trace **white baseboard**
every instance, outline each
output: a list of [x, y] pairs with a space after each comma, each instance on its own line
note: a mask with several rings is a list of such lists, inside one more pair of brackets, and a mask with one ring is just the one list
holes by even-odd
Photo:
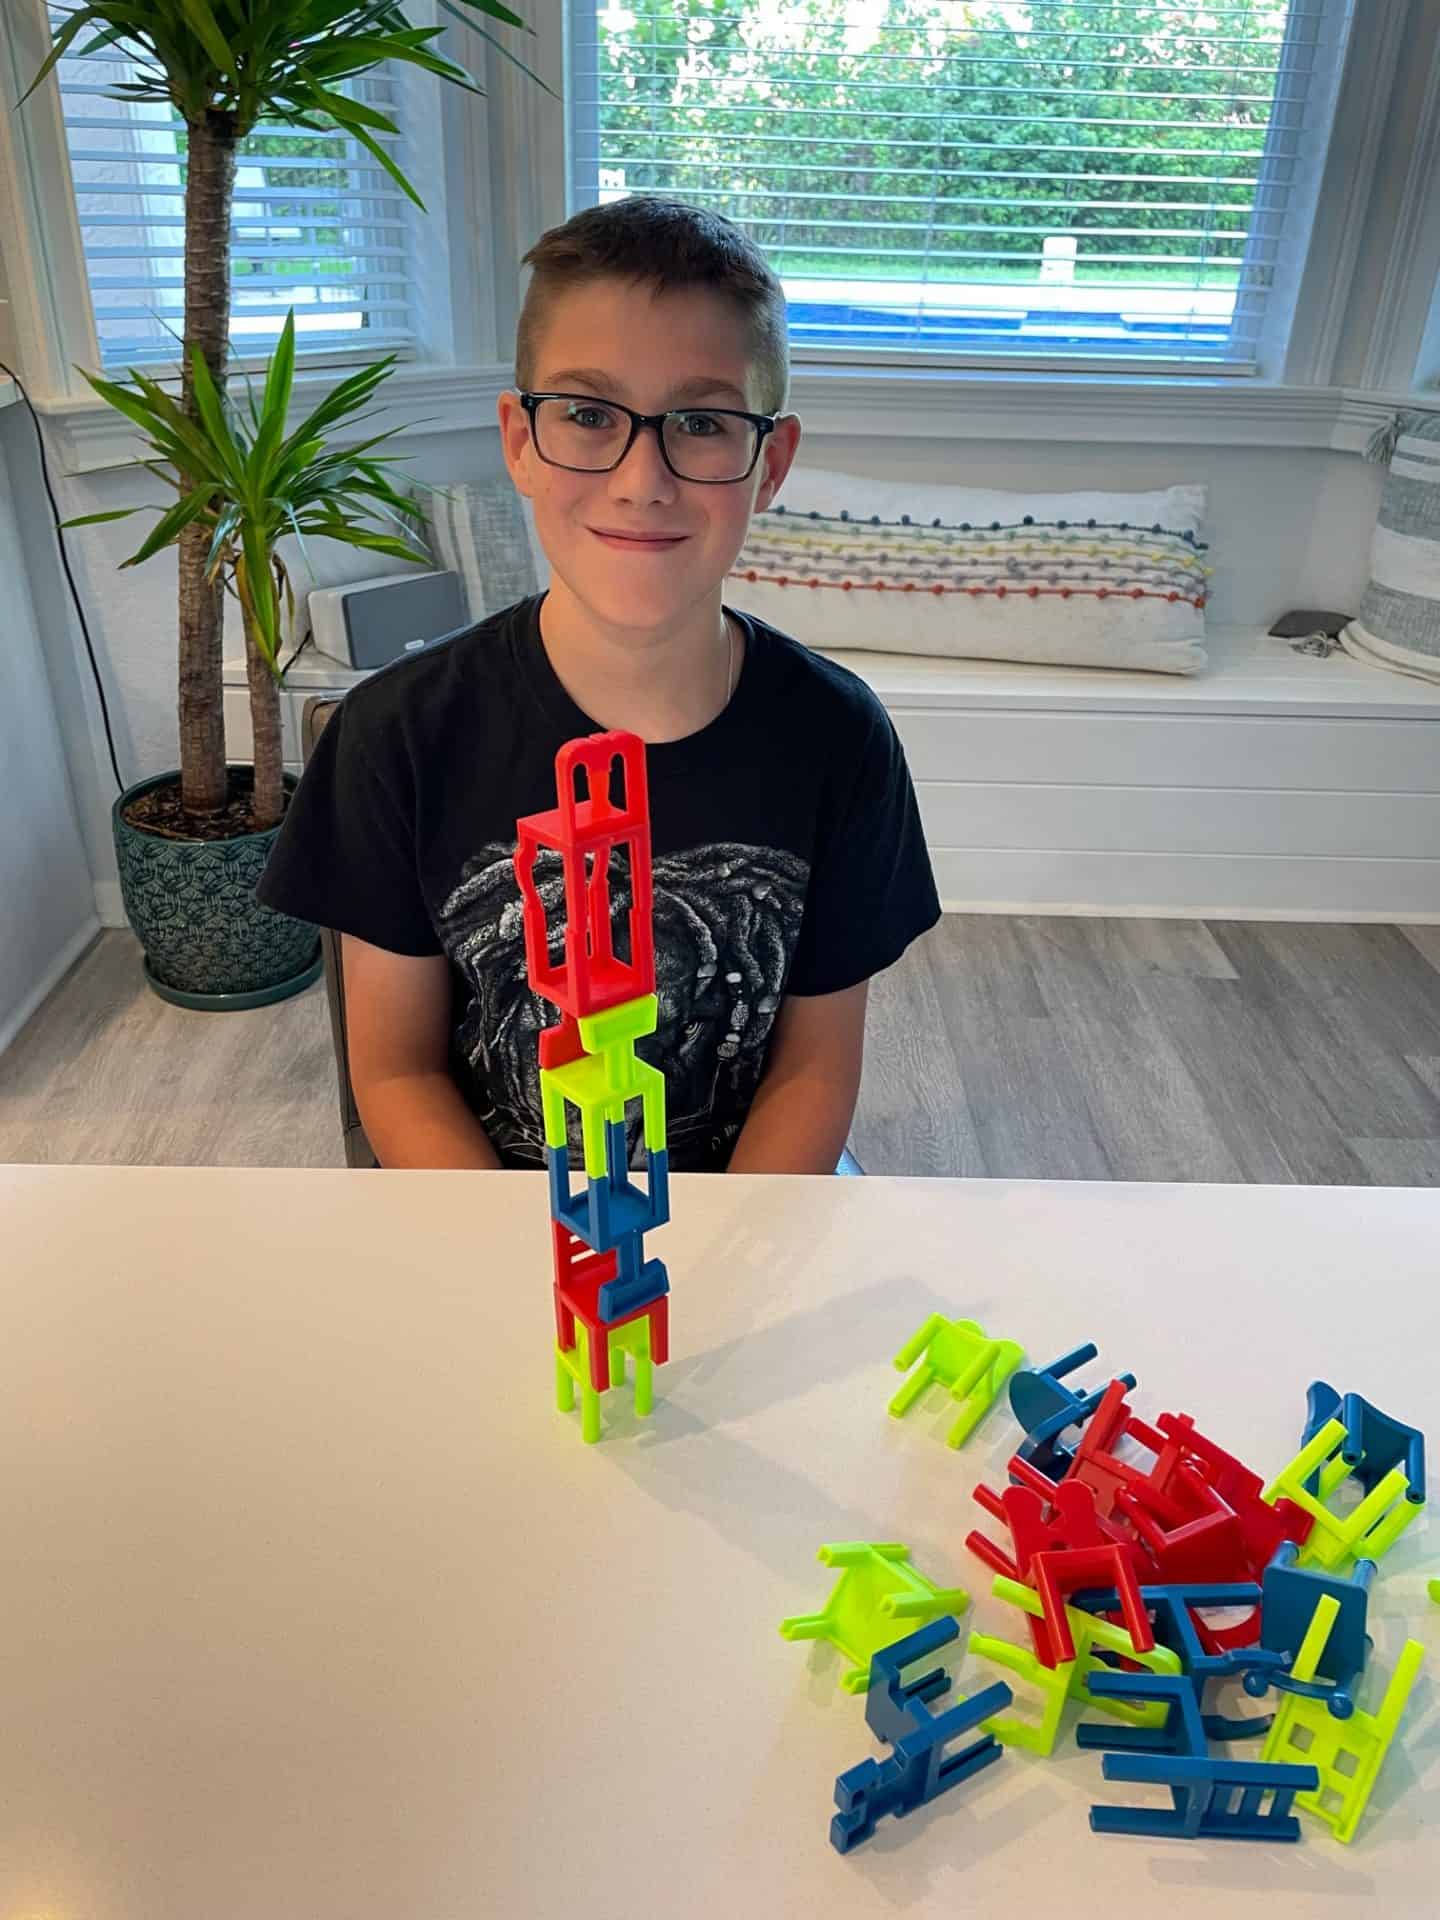
[[1078, 917], [1215, 921], [1242, 920], [1288, 923], [1440, 925], [1440, 913], [1411, 913], [1398, 917], [1390, 912], [1342, 912], [1328, 909], [1290, 910], [1225, 907], [1191, 908], [1137, 905], [1121, 907], [1069, 902], [941, 900], [942, 913], [955, 915], [1021, 917]]
[[4, 1053], [22, 1029], [101, 930], [101, 924], [97, 918], [87, 918], [55, 956], [33, 988], [0, 1025], [0, 1054]]
[[95, 881], [94, 888], [96, 910], [100, 925], [106, 928], [123, 928], [128, 924], [124, 910], [119, 881]]
[[945, 912], [1007, 915], [1440, 924], [1440, 859], [1405, 859], [1060, 850], [931, 848], [938, 889]]

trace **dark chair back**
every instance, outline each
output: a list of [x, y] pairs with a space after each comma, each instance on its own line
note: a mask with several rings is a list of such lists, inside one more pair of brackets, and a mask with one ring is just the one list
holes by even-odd
[[[374, 1169], [379, 1164], [365, 1133], [355, 1101], [349, 1066], [344, 986], [342, 941], [331, 929], [319, 929], [337, 1075], [337, 1080], [345, 1154], [347, 1166]], [[302, 719], [302, 753], [307, 764], [323, 728], [340, 704], [338, 700], [316, 697], [305, 702]]]

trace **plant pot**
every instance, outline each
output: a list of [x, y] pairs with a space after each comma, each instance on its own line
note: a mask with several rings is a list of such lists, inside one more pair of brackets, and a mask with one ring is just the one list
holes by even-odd
[[[176, 839], [145, 830], [123, 818], [127, 805], [149, 790], [179, 783], [173, 770], [138, 783], [121, 795], [112, 808], [112, 823], [123, 903], [129, 922], [145, 949], [145, 975], [152, 988], [163, 999], [188, 1008], [207, 1011], [240, 1010], [273, 1004], [303, 990], [317, 979], [323, 966], [315, 927], [261, 906], [253, 896], [280, 827], [217, 840]], [[287, 793], [294, 791], [295, 777], [286, 774]]]

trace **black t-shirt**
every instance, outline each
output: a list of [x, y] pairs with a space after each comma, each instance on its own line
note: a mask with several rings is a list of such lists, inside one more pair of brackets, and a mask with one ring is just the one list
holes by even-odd
[[[852, 986], [890, 965], [940, 912], [904, 753], [881, 703], [858, 677], [748, 615], [733, 614], [747, 634], [744, 662], [728, 707], [695, 735], [646, 747], [652, 834], [658, 1029], [636, 1049], [666, 1073], [669, 1155], [675, 1171], [724, 1168], [759, 1083], [782, 995], [820, 995]], [[322, 733], [257, 890], [263, 904], [404, 955], [447, 955], [453, 982], [451, 1071], [504, 1163], [544, 1164], [536, 1034], [559, 1016], [527, 986], [519, 891], [512, 867], [516, 817], [555, 806], [554, 755], [567, 740], [599, 730], [564, 691], [540, 640], [538, 595], [393, 664], [351, 690]], [[535, 867], [552, 935], [565, 923], [558, 859], [543, 849]]]

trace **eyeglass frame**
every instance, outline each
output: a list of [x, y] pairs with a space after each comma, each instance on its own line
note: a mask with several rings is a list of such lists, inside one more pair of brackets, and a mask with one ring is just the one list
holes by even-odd
[[[529, 423], [532, 443], [540, 460], [563, 471], [600, 474], [615, 471], [629, 454], [642, 428], [654, 429], [663, 461], [671, 475], [685, 484], [734, 485], [749, 479], [757, 466], [768, 435], [775, 430], [780, 416], [754, 413], [738, 409], [695, 405], [670, 409], [658, 414], [643, 414], [621, 403], [591, 394], [516, 389]], [[574, 467], [543, 454], [535, 424], [535, 413], [541, 402], [550, 400], [580, 401], [621, 412], [630, 419], [630, 431], [624, 446], [614, 460], [603, 467]], [[667, 419], [697, 413], [715, 414], [746, 420], [756, 431], [756, 445], [751, 461], [743, 473], [723, 480], [699, 479], [678, 471], [670, 457], [662, 430]]]

